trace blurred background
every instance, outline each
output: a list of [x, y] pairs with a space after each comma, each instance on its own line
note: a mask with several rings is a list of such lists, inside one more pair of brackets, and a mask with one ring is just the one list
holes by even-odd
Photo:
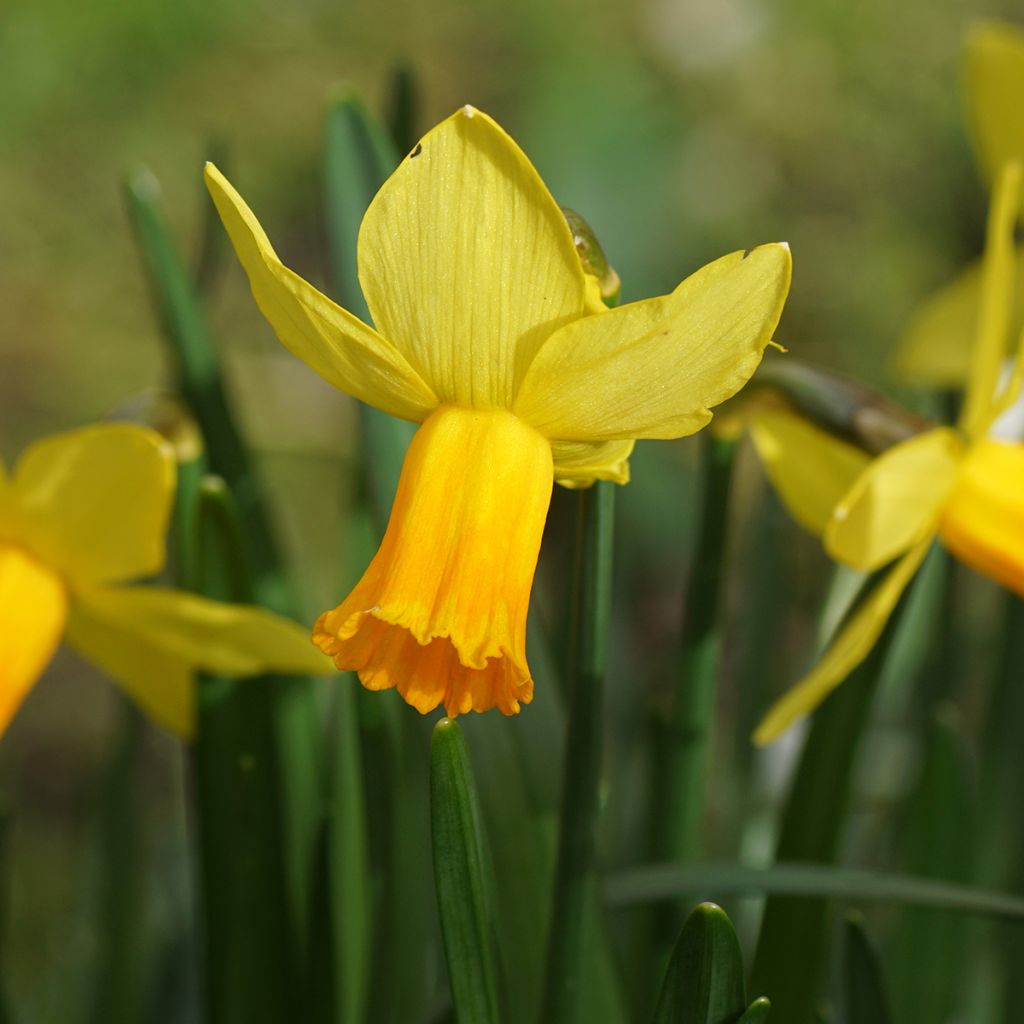
[[[1009, 4], [807, 0], [576, 0], [554, 4], [547, 0], [400, 0], [383, 4], [217, 0], [125, 4], [114, 0], [7, 0], [0, 8], [0, 454], [8, 465], [33, 437], [98, 419], [166, 380], [161, 340], [121, 197], [124, 175], [144, 164], [159, 178], [169, 219], [186, 253], [196, 253], [204, 207], [200, 169], [214, 139], [223, 145], [228, 173], [258, 214], [285, 262], [316, 283], [324, 283], [321, 163], [325, 100], [339, 83], [353, 84], [376, 110], [387, 106], [396, 65], [406, 67], [417, 82], [421, 131], [468, 101], [494, 115], [526, 150], [559, 201], [587, 217], [623, 280], [625, 300], [668, 291], [691, 270], [725, 252], [785, 238], [794, 250], [794, 285], [777, 338], [797, 356], [901, 394], [888, 374], [889, 355], [914, 306], [980, 250], [986, 197], [969, 152], [959, 86], [961, 43], [970, 20], [1008, 12]], [[7, 852], [6, 988], [27, 1021], [64, 1021], [94, 971], [95, 921], [87, 880], [97, 867], [97, 789], [109, 764], [118, 711], [110, 686], [64, 653], [32, 694], [0, 747], [0, 792], [15, 814]], [[241, 423], [263, 460], [287, 543], [299, 569], [307, 619], [339, 600], [341, 466], [356, 436], [352, 407], [282, 349], [256, 311], [240, 270], [229, 260], [216, 283], [212, 314]], [[632, 485], [621, 494], [617, 674], [610, 698], [627, 723], [678, 632], [686, 564], [693, 441], [639, 448]], [[150, 915], [173, 920], [183, 910], [181, 752], [174, 742], [150, 729], [141, 742], [148, 819], [137, 830], [151, 848]], [[777, 515], [787, 608], [767, 656], [789, 682], [804, 653], [828, 567], [816, 545]], [[741, 667], [755, 641], [740, 628], [727, 650], [723, 703], [733, 718], [753, 718], [765, 705], [745, 706]], [[738, 500], [734, 561], [752, 557]], [[750, 466], [738, 481], [741, 496], [759, 494], [760, 480]], [[546, 553], [541, 577], [558, 577], [558, 550]]]

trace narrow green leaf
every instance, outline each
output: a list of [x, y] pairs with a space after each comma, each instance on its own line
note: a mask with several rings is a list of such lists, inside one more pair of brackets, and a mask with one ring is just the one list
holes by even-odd
[[[279, 555], [262, 487], [252, 455], [241, 437], [227, 399], [220, 364], [197, 291], [170, 234], [159, 201], [159, 185], [152, 175], [145, 171], [129, 178], [126, 188], [127, 203], [145, 269], [174, 361], [179, 390], [199, 425], [204, 440], [209, 468], [223, 478], [239, 511], [236, 520], [243, 543], [235, 548], [232, 559], [247, 569], [255, 602], [285, 614], [293, 614], [291, 589]], [[310, 937], [311, 904], [321, 816], [320, 728], [311, 680], [307, 678], [275, 675], [259, 685], [232, 692], [231, 703], [254, 704], [253, 714], [268, 722], [267, 771], [274, 775], [280, 819], [277, 842], [281, 848], [288, 891], [289, 952], [301, 963]]]
[[659, 765], [654, 774], [661, 788], [656, 792], [654, 854], [658, 860], [692, 860], [701, 856], [704, 846], [704, 818], [721, 638], [719, 607], [728, 517], [728, 506], [735, 442], [718, 439], [709, 434], [704, 438], [705, 468], [704, 490], [695, 550], [686, 592], [680, 668], [671, 718], [662, 737]]
[[760, 997], [751, 1003], [739, 1020], [738, 1024], [762, 1024], [769, 1019], [771, 1004], [767, 997]]
[[703, 903], [694, 909], [686, 920], [671, 957], [654, 1017], [655, 1024], [736, 1024], [743, 1014], [746, 1003], [742, 955], [733, 926], [724, 911], [714, 903]]
[[[864, 662], [816, 710], [782, 816], [775, 856], [778, 861], [830, 863], [836, 857], [848, 807], [852, 766], [890, 648], [912, 583], [892, 614], [883, 633]], [[808, 1024], [812, 1020], [827, 965], [828, 945], [826, 938], [829, 910], [825, 900], [791, 900], [776, 894], [766, 903], [751, 975], [751, 986], [769, 996], [777, 1015], [790, 1024]], [[878, 579], [877, 573], [862, 593]]]
[[[358, 282], [357, 269], [357, 235], [362, 218], [374, 195], [399, 162], [399, 154], [383, 129], [368, 113], [355, 91], [340, 89], [329, 103], [326, 120], [324, 165], [326, 218], [332, 288], [340, 303], [352, 313], [370, 323], [370, 316]], [[415, 427], [361, 403], [360, 418], [367, 457], [365, 463], [366, 491], [375, 520], [381, 533], [386, 525], [407, 446]]]
[[142, 1009], [147, 947], [143, 935], [147, 824], [139, 788], [138, 760], [145, 727], [141, 713], [128, 700], [120, 700], [120, 734], [100, 785], [100, 811], [97, 866], [97, 926], [98, 954], [95, 972], [96, 985], [90, 1019], [97, 1024], [129, 1024], [139, 1019]]
[[603, 730], [602, 725], [612, 567], [614, 484], [602, 481], [578, 494], [578, 547], [574, 602], [574, 624], [570, 645], [568, 723], [557, 862], [549, 928], [546, 983], [542, 1019], [549, 1024], [571, 1024], [580, 1019], [588, 944], [601, 931], [600, 914], [597, 910], [595, 848]]
[[417, 129], [419, 106], [419, 99], [416, 78], [410, 66], [401, 65], [393, 73], [390, 88], [388, 122], [391, 137], [398, 153], [405, 154], [413, 148], [419, 136]]
[[1024, 897], [925, 878], [811, 863], [779, 863], [762, 869], [733, 863], [697, 862], [684, 865], [654, 865], [621, 872], [610, 877], [605, 890], [610, 903], [620, 905], [697, 896], [714, 892], [755, 897], [763, 895], [831, 898], [848, 901], [904, 904], [1021, 921], [1024, 917]]
[[[200, 192], [200, 205], [203, 212], [198, 246], [192, 275], [196, 291], [201, 295], [208, 296], [215, 286], [222, 273], [228, 252], [227, 237], [212, 199], [203, 182], [199, 180], [196, 187]], [[213, 163], [230, 178], [230, 171], [228, 147], [223, 138], [212, 138], [206, 145], [206, 160]]]
[[892, 1019], [885, 990], [881, 961], [878, 953], [868, 933], [863, 917], [858, 913], [852, 912], [846, 916], [843, 969], [845, 1011], [844, 1020], [849, 1024], [891, 1024]]
[[[282, 821], [271, 704], [272, 679], [230, 680], [203, 676], [198, 683], [198, 733], [194, 750], [203, 913], [204, 965], [207, 1015], [219, 1024], [280, 1021], [303, 1005], [297, 962], [300, 951], [290, 940], [292, 931], [281, 841]], [[239, 601], [251, 599], [252, 581], [239, 571], [244, 559], [236, 509], [224, 481], [207, 477], [199, 488], [195, 516], [198, 577], [186, 580], [188, 586], [211, 597]]]
[[494, 969], [487, 924], [475, 793], [462, 731], [453, 719], [443, 718], [434, 728], [431, 744], [431, 825], [434, 871], [439, 913], [456, 1018], [464, 1024], [487, 1024], [498, 1020]]
[[[930, 725], [921, 779], [908, 805], [903, 866], [909, 873], [964, 882], [970, 877], [969, 866], [975, 832], [973, 806], [975, 798], [969, 772], [968, 756], [954, 707], [945, 704], [937, 710]], [[898, 1020], [945, 1020], [950, 1015], [963, 988], [961, 973], [968, 950], [968, 936], [961, 922], [933, 910], [915, 909], [900, 917], [890, 960], [894, 1018]]]
[[161, 208], [159, 183], [151, 173], [144, 171], [131, 175], [126, 184], [127, 206], [136, 235], [143, 264], [171, 352], [179, 391], [199, 424], [207, 450], [209, 468], [224, 478], [238, 505], [242, 527], [246, 537], [246, 558], [251, 560], [253, 578], [260, 603], [280, 611], [288, 611], [290, 602], [260, 483], [250, 454], [240, 435], [226, 395], [219, 358], [196, 289], [172, 239]]

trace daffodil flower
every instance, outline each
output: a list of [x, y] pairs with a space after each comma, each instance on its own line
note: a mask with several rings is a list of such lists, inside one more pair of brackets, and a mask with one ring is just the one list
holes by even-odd
[[[976, 159], [987, 182], [994, 181], [1000, 168], [1012, 160], [1024, 161], [1024, 124], [1018, 113], [1024, 106], [1024, 31], [1013, 25], [996, 22], [984, 22], [974, 26], [965, 38], [963, 82], [968, 126]], [[975, 329], [981, 301], [983, 275], [980, 261], [969, 266], [924, 302], [913, 317], [894, 354], [893, 369], [900, 378], [917, 385], [955, 389], [963, 388], [970, 374], [971, 348], [963, 343]], [[1024, 326], [1024, 254], [1018, 246], [1015, 256], [1016, 275], [1008, 341]]]
[[63, 639], [117, 682], [145, 711], [168, 728], [186, 737], [194, 731], [196, 671], [244, 677], [271, 670], [320, 673], [330, 666], [299, 626], [258, 608], [218, 603], [192, 594], [161, 587], [128, 585], [128, 581], [157, 574], [165, 562], [165, 536], [176, 480], [176, 466], [170, 446], [151, 429], [125, 424], [96, 425], [43, 439], [24, 452], [10, 479], [0, 463], [0, 733], [5, 728]]
[[393, 688], [424, 714], [443, 703], [448, 715], [496, 707], [511, 715], [533, 696], [525, 649], [527, 607], [553, 482], [581, 485], [603, 478], [626, 482], [625, 460], [635, 438], [674, 438], [696, 432], [711, 419], [710, 407], [733, 395], [753, 373], [778, 321], [791, 278], [788, 246], [772, 244], [726, 256], [700, 269], [669, 295], [604, 311], [595, 279], [584, 274], [566, 218], [521, 150], [489, 116], [467, 106], [426, 134], [386, 182], [366, 212], [358, 238], [358, 274], [376, 331], [329, 300], [281, 264], [254, 215], [215, 167], [207, 166], [206, 180], [264, 315], [287, 347], [337, 388], [396, 416], [421, 423], [407, 452], [386, 535], [354, 592], [315, 623], [314, 640], [344, 670], [354, 670], [369, 689]]
[[893, 565], [860, 605], [813, 669], [771, 709], [754, 734], [756, 742], [770, 742], [800, 716], [814, 709], [867, 655], [936, 536], [958, 559], [1024, 596], [1024, 444], [995, 439], [990, 434], [994, 422], [1020, 395], [1024, 355], [1020, 350], [1008, 379], [1000, 373], [1010, 328], [1015, 275], [1013, 232], [1020, 209], [1021, 165], [1007, 163], [997, 182], [990, 213], [982, 282], [982, 298], [965, 402], [956, 428], [939, 427], [913, 436], [874, 459], [790, 414], [779, 411], [755, 412], [750, 426], [758, 452], [779, 494], [800, 523], [823, 537], [826, 550], [835, 560], [867, 572]]

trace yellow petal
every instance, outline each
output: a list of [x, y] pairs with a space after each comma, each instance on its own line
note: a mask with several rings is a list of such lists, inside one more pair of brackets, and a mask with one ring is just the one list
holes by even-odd
[[67, 628], [67, 642], [121, 686], [146, 714], [173, 733], [189, 739], [195, 734], [196, 699], [195, 669], [189, 661], [171, 652], [148, 636], [137, 632], [117, 618], [108, 618], [102, 609], [95, 611], [84, 601], [73, 604]]
[[815, 667], [771, 708], [754, 732], [754, 742], [763, 745], [773, 741], [797, 719], [813, 711], [864, 659], [880, 636], [900, 596], [921, 564], [930, 544], [930, 539], [912, 548], [886, 575], [863, 601], [846, 625], [839, 632]]
[[319, 617], [313, 638], [341, 669], [357, 671], [363, 684], [372, 690], [397, 687], [404, 699], [425, 714], [442, 702], [448, 715], [496, 707], [511, 715], [532, 698], [533, 685], [526, 659], [526, 619], [532, 582], [552, 488], [552, 457], [549, 442], [508, 412], [474, 410], [444, 406], [419, 428], [408, 449], [388, 527], [380, 548], [358, 585], [339, 607]]
[[83, 589], [75, 594], [67, 641], [116, 680], [153, 717], [177, 733], [189, 736], [194, 728], [195, 701], [194, 676], [197, 671], [234, 677], [246, 677], [268, 672], [327, 673], [331, 665], [312, 644], [307, 631], [290, 621], [256, 607], [221, 603], [182, 591], [152, 587], [106, 587]]
[[983, 261], [980, 308], [974, 339], [967, 392], [959, 423], [962, 430], [972, 439], [984, 436], [995, 417], [1001, 367], [1008, 347], [1015, 272], [1014, 230], [1020, 210], [1021, 163], [1007, 163], [1000, 171], [992, 198], [987, 226], [986, 247]]
[[281, 263], [256, 218], [232, 186], [212, 164], [207, 164], [204, 178], [248, 278], [257, 304], [283, 344], [332, 385], [360, 400], [399, 417], [418, 422], [438, 403], [435, 395], [394, 346], [353, 315], [330, 300]]
[[59, 641], [65, 624], [67, 609], [66, 592], [59, 577], [18, 547], [0, 543], [0, 735], [4, 732], [27, 693], [50, 660]]
[[164, 564], [166, 529], [175, 487], [175, 462], [170, 448], [156, 432], [140, 426], [113, 423], [92, 426], [42, 439], [28, 448], [16, 466], [13, 489], [23, 541], [45, 562], [73, 580], [109, 582], [155, 574]]
[[977, 155], [987, 178], [994, 180], [1003, 164], [1010, 160], [1024, 160], [1024, 125], [1019, 114], [1024, 107], [1024, 33], [1009, 24], [987, 23], [975, 27], [968, 36], [966, 48], [966, 86], [969, 122]]
[[379, 330], [399, 347], [443, 401], [483, 408], [511, 405], [516, 383], [540, 344], [557, 328], [584, 313], [584, 276], [566, 219], [523, 152], [490, 117], [467, 106], [430, 131], [387, 181], [367, 210], [358, 239], [359, 277], [372, 317]]
[[823, 533], [837, 505], [870, 462], [870, 457], [861, 450], [816, 427], [800, 416], [781, 410], [764, 408], [756, 411], [749, 418], [749, 429], [758, 454], [774, 487], [793, 518], [806, 529], [818, 535]]
[[824, 533], [825, 548], [833, 558], [858, 569], [870, 571], [881, 567], [935, 529], [940, 510], [952, 491], [963, 448], [955, 432], [947, 428], [939, 428], [913, 437], [895, 446], [873, 460], [836, 507]]
[[[960, 390], [965, 388], [969, 376], [971, 359], [971, 342], [976, 331], [981, 303], [982, 265], [980, 261], [969, 267], [929, 297], [916, 311], [898, 346], [893, 362], [893, 372], [905, 381], [922, 386]], [[1010, 338], [1016, 336], [1024, 325], [1024, 253], [1018, 247], [1013, 256], [1014, 267], [1009, 332]]]
[[551, 439], [585, 441], [648, 437], [671, 438], [694, 433], [711, 419], [710, 407], [735, 394], [754, 372], [777, 324], [789, 286], [791, 262], [788, 246], [780, 242], [725, 256], [689, 276], [671, 295], [639, 302], [587, 317], [562, 328], [546, 342], [530, 365], [515, 403], [515, 412]]
[[1024, 596], [1024, 444], [985, 440], [972, 445], [961, 464], [955, 488], [943, 509], [940, 525], [940, 538], [956, 557], [968, 565]]
[[554, 461], [554, 481], [570, 489], [590, 486], [595, 480], [608, 480], [624, 485], [630, 480], [629, 458], [636, 443], [631, 440], [614, 440], [596, 443], [584, 442], [555, 442], [551, 445]]

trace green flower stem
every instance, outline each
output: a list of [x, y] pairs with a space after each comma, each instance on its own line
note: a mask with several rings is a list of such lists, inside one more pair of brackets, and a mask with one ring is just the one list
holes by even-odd
[[[268, 678], [241, 680], [201, 677], [198, 687], [198, 733], [194, 755], [197, 801], [204, 940], [205, 1001], [208, 1019], [219, 1024], [283, 1021], [303, 1005], [304, 987], [300, 981], [298, 960], [304, 947], [291, 941], [292, 929], [281, 838], [283, 824], [273, 716], [274, 679]], [[219, 479], [206, 478], [200, 488], [194, 520], [196, 555], [192, 563], [198, 573], [185, 584], [207, 596], [236, 601], [251, 600], [253, 584], [244, 571], [245, 559], [236, 511], [226, 486]]]
[[[865, 728], [883, 668], [911, 588], [907, 588], [884, 631], [867, 658], [815, 712], [784, 811], [776, 851], [776, 860], [830, 864], [836, 857], [849, 802], [851, 770], [858, 745]], [[826, 933], [829, 906], [826, 900], [796, 900], [772, 896], [767, 900], [752, 971], [752, 987], [769, 995], [775, 1014], [791, 1024], [811, 1024], [827, 962], [828, 948]], [[877, 573], [867, 586], [878, 583]]]
[[728, 502], [736, 443], [708, 435], [705, 439], [705, 481], [696, 547], [686, 593], [679, 680], [672, 712], [659, 752], [659, 765], [654, 773], [659, 785], [654, 816], [654, 857], [660, 861], [683, 861], [696, 859], [703, 854], [703, 830], [720, 655], [722, 626], [719, 611], [728, 518]]
[[596, 887], [595, 844], [602, 745], [603, 704], [611, 594], [614, 484], [600, 481], [579, 493], [578, 547], [568, 699], [568, 731], [562, 794], [560, 833], [549, 931], [546, 986], [542, 1019], [548, 1024], [572, 1024], [581, 1019], [583, 972]]
[[431, 744], [430, 796], [432, 845], [435, 886], [451, 991], [457, 1020], [466, 1024], [496, 1024], [498, 1016], [495, 976], [485, 903], [485, 891], [479, 839], [479, 824], [474, 785], [462, 732], [455, 720], [444, 718], [434, 728]]
[[98, 932], [99, 945], [91, 1020], [99, 1024], [131, 1024], [142, 1015], [146, 948], [141, 926], [144, 920], [144, 884], [147, 832], [146, 819], [139, 789], [139, 758], [144, 732], [144, 719], [132, 703], [120, 700], [120, 734], [101, 783], [97, 890]]

